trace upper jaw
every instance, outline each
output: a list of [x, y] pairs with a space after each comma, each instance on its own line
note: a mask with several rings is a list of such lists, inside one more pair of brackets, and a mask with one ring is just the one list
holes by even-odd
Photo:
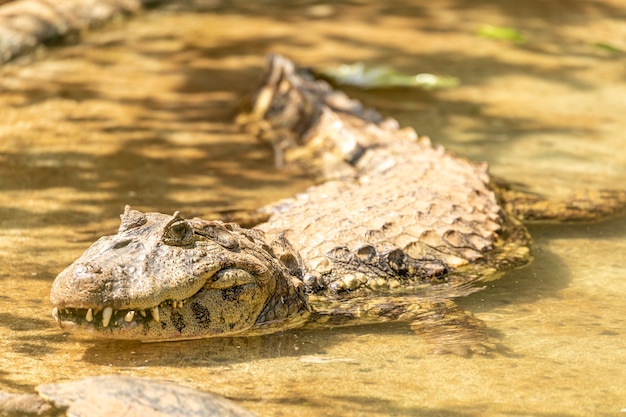
[[100, 324], [107, 328], [111, 322], [121, 325], [131, 324], [150, 319], [160, 323], [162, 308], [181, 309], [189, 299], [202, 290], [207, 280], [219, 270], [219, 265], [213, 265], [197, 276], [191, 275], [187, 276], [181, 275], [177, 277], [170, 275], [164, 280], [154, 278], [155, 274], [149, 267], [138, 266], [132, 271], [117, 268], [113, 271], [105, 272], [91, 261], [83, 262], [79, 259], [59, 275], [53, 284], [51, 295], [51, 300], [53, 305], [52, 316], [61, 327], [68, 322], [85, 325], [89, 324], [93, 325]]
[[[74, 274], [70, 270], [66, 277], [61, 273], [53, 284], [51, 295], [51, 301], [54, 306], [60, 308], [87, 309], [102, 310], [108, 307], [118, 310], [147, 310], [166, 304], [174, 306], [196, 294], [206, 283], [207, 279], [217, 271], [212, 271], [208, 274], [197, 277], [181, 277], [164, 282], [160, 285], [161, 280], [155, 279], [150, 272], [134, 275], [105, 276], [101, 277], [86, 277]], [[179, 280], [180, 285], [176, 285]]]
[[[123, 318], [123, 322], [129, 323], [146, 318], [152, 318], [156, 323], [160, 321], [159, 309], [166, 308], [178, 309], [183, 307], [187, 300], [199, 291], [206, 284], [204, 279], [195, 280], [191, 286], [178, 288], [168, 292], [152, 293], [142, 291], [134, 297], [128, 296], [129, 290], [126, 285], [129, 281], [133, 281], [133, 277], [123, 277], [96, 284], [84, 277], [76, 276], [69, 269], [68, 276], [59, 276], [54, 284], [51, 299], [54, 306], [52, 310], [52, 316], [59, 325], [68, 320], [81, 322], [92, 323], [100, 322], [103, 327], [108, 327], [110, 322], [122, 322], [118, 319]], [[119, 286], [125, 290], [125, 296], [119, 298], [118, 294], [124, 294], [123, 290], [115, 291], [111, 289], [115, 286]], [[134, 281], [142, 282], [141, 278]]]
[[80, 259], [59, 275], [53, 284], [51, 299], [53, 305], [52, 316], [61, 327], [64, 321], [72, 321], [80, 324], [93, 323], [100, 323], [106, 328], [111, 322], [125, 324], [148, 318], [160, 323], [160, 312], [163, 308], [182, 309], [189, 299], [200, 292], [208, 280], [219, 271], [219, 265], [215, 265], [202, 271], [198, 276], [191, 275], [187, 276], [181, 275], [177, 277], [169, 275], [167, 279], [154, 279], [155, 274], [148, 269], [135, 271], [129, 275], [118, 270], [117, 274], [107, 273], [89, 263], [81, 263]]
[[103, 311], [108, 308], [113, 310], [148, 311], [165, 304], [177, 307], [179, 303], [193, 296], [222, 268], [220, 258], [210, 246], [200, 245], [189, 248], [173, 247], [158, 242], [150, 247], [142, 243], [130, 244], [119, 250], [110, 250], [117, 240], [117, 235], [102, 238], [94, 244], [78, 259], [58, 275], [52, 285], [50, 300], [56, 309], [75, 309]]

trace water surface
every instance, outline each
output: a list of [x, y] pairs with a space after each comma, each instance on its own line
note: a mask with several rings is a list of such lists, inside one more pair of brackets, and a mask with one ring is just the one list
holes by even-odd
[[[626, 188], [626, 153], [622, 150], [626, 128], [626, 53], [626, 7], [617, 1], [503, 2], [450, 0], [416, 5], [411, 2], [278, 2], [180, 3], [89, 34], [81, 44], [53, 50], [0, 69], [0, 389], [27, 393], [37, 384], [90, 375], [117, 373], [164, 378], [227, 396], [263, 416], [589, 416], [621, 415], [626, 407], [626, 220], [621, 218], [595, 225], [532, 225], [535, 261], [528, 267], [513, 272], [459, 303], [486, 322], [501, 345], [493, 355], [467, 358], [431, 355], [426, 345], [403, 324], [312, 331], [298, 330], [257, 338], [234, 338], [148, 345], [74, 338], [57, 328], [50, 317], [49, 288], [56, 274], [81, 254], [98, 236], [115, 232], [125, 203], [141, 209], [211, 218], [224, 211], [252, 209], [305, 188], [311, 181], [295, 170], [276, 170], [270, 148], [236, 129], [230, 122], [239, 98], [254, 88], [266, 52], [282, 52], [304, 65], [327, 66], [360, 60], [409, 72], [427, 72], [459, 76], [462, 86], [444, 91], [393, 90], [358, 91], [351, 88], [350, 93], [462, 155], [489, 163], [494, 174], [548, 195], [562, 195], [575, 188]], [[527, 40], [522, 44], [477, 37], [475, 32], [484, 23], [518, 28]], [[614, 45], [618, 51], [597, 47], [598, 42]]]

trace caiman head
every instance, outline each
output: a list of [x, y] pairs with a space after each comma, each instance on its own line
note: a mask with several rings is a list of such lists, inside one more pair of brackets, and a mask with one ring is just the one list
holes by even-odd
[[302, 260], [282, 235], [270, 235], [254, 229], [244, 229], [235, 224], [197, 219], [185, 220], [176, 213], [172, 216], [158, 213], [143, 213], [126, 206], [117, 235], [101, 237], [77, 260], [57, 276], [51, 289], [52, 316], [61, 327], [70, 330], [85, 330], [97, 336], [148, 341], [190, 339], [220, 336], [262, 334], [298, 326], [306, 321], [309, 311], [302, 283]]

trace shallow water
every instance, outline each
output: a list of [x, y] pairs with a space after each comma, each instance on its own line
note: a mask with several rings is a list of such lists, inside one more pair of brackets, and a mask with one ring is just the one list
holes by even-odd
[[[164, 378], [224, 395], [264, 416], [519, 416], [608, 416], [622, 414], [626, 404], [626, 225], [624, 217], [590, 226], [532, 225], [535, 261], [459, 302], [486, 322], [501, 346], [492, 356], [464, 358], [428, 354], [428, 347], [403, 324], [280, 333], [264, 337], [192, 341], [182, 343], [144, 344], [78, 339], [60, 331], [50, 317], [49, 288], [54, 277], [100, 235], [114, 232], [125, 203], [139, 208], [209, 218], [225, 211], [252, 209], [303, 189], [310, 181], [294, 171], [274, 170], [271, 150], [233, 127], [230, 121], [239, 98], [253, 89], [266, 51], [283, 52], [304, 65], [333, 65], [360, 60], [405, 71], [449, 74], [461, 78], [461, 87], [443, 91], [354, 91], [350, 93], [460, 154], [490, 163], [492, 173], [549, 195], [581, 187], [626, 188], [626, 153], [622, 150], [626, 123], [626, 55], [593, 46], [604, 42], [626, 51], [626, 7], [617, 1], [502, 2], [449, 0], [416, 6], [411, 2], [363, 3], [263, 2], [195, 3], [152, 11], [124, 24], [116, 24], [87, 36], [81, 44], [53, 50], [0, 69], [0, 360], [0, 389], [26, 393], [37, 384], [89, 375], [117, 373]], [[527, 37], [522, 45], [475, 36], [477, 28], [483, 23], [516, 27]]]

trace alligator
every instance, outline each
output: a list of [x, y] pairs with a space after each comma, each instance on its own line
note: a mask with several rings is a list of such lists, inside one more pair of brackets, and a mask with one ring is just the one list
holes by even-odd
[[583, 191], [567, 201], [552, 201], [511, 188], [491, 177], [486, 164], [473, 162], [445, 150], [411, 128], [401, 128], [395, 119], [385, 118], [280, 55], [270, 55], [262, 81], [237, 122], [275, 148], [278, 163], [304, 165], [321, 180], [303, 193], [260, 209], [267, 220], [251, 228], [219, 220], [185, 219], [179, 214], [144, 213], [126, 206], [117, 235], [101, 237], [80, 258], [58, 275], [51, 288], [52, 316], [62, 328], [108, 338], [153, 341], [259, 335], [301, 327], [338, 326], [395, 321], [407, 322], [440, 352], [468, 353], [492, 351], [494, 342], [482, 321], [458, 307], [453, 299], [481, 290], [485, 281], [499, 277], [505, 271], [527, 264], [531, 259], [531, 239], [523, 221], [535, 220], [592, 221], [620, 213], [626, 204], [625, 191]]

